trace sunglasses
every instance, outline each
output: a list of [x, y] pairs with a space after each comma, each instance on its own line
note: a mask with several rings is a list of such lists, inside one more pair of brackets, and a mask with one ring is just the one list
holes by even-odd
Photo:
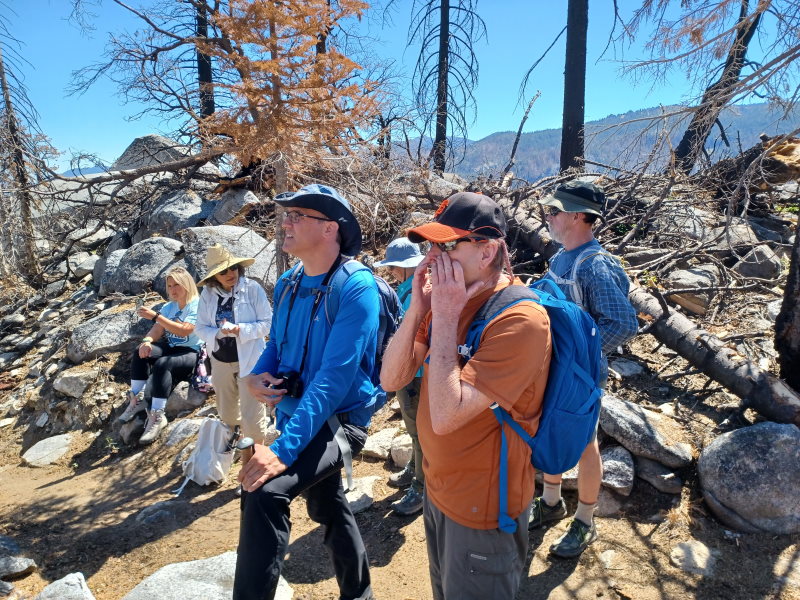
[[483, 243], [488, 242], [488, 238], [476, 238], [466, 237], [455, 240], [446, 242], [433, 242], [433, 244], [439, 248], [443, 252], [449, 252], [455, 250], [458, 244], [462, 242], [475, 243]]
[[300, 220], [304, 218], [327, 222], [332, 221], [332, 219], [313, 216], [297, 211], [288, 211], [284, 213], [284, 219], [291, 224], [294, 225], [300, 222]]
[[550, 217], [554, 217], [563, 212], [562, 210], [553, 206], [546, 205], [542, 207], [545, 215]]
[[218, 272], [217, 275], [223, 276], [230, 272], [239, 270], [238, 269], [238, 265], [233, 265], [223, 270]]

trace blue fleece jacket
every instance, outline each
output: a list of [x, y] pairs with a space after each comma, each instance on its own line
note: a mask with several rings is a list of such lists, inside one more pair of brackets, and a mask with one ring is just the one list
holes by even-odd
[[312, 316], [316, 289], [320, 289], [325, 275], [311, 277], [302, 274], [293, 302], [291, 289], [286, 289], [291, 270], [283, 274], [276, 284], [273, 303], [274, 311], [268, 343], [252, 372], [258, 374], [267, 372], [273, 375], [300, 370], [304, 347], [307, 338], [306, 356], [301, 375], [305, 390], [301, 398], [284, 397], [277, 405], [277, 427], [282, 434], [270, 447], [285, 465], [291, 465], [333, 413], [347, 413], [351, 424], [368, 427], [376, 399], [382, 391], [371, 382], [370, 375], [374, 368], [379, 318], [379, 294], [373, 277], [367, 269], [351, 274], [341, 286], [336, 314], [326, 314], [326, 303], [324, 295]]

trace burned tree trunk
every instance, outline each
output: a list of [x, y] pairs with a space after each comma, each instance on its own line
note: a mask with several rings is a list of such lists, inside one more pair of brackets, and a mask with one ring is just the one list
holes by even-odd
[[789, 273], [784, 291], [784, 296], [781, 309], [775, 323], [775, 347], [779, 355], [780, 374], [794, 390], [800, 392], [800, 221], [798, 221], [790, 261]]
[[560, 172], [571, 168], [582, 169], [584, 164], [584, 127], [586, 62], [588, 19], [588, 0], [569, 0], [568, 7], [564, 89], [562, 128], [560, 156]]

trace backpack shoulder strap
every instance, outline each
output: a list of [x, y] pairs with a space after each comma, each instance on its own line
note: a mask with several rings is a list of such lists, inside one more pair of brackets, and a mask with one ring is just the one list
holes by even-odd
[[274, 313], [277, 314], [279, 308], [283, 302], [287, 294], [293, 290], [301, 278], [303, 273], [303, 268], [302, 261], [298, 261], [290, 270], [283, 274], [276, 285], [276, 292], [279, 285], [280, 287], [280, 292], [274, 303]]
[[353, 259], [343, 262], [334, 272], [329, 281], [325, 290], [324, 306], [326, 318], [329, 325], [332, 325], [339, 308], [339, 301], [342, 288], [349, 277], [356, 272], [364, 270], [370, 270], [367, 266]]
[[522, 301], [538, 301], [538, 296], [527, 286], [512, 284], [493, 294], [478, 310], [468, 330], [464, 344], [458, 347], [458, 354], [468, 361], [476, 352], [483, 332], [488, 323], [508, 308]]

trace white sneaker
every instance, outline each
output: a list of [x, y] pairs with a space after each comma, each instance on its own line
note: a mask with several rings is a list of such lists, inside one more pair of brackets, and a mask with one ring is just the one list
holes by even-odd
[[163, 410], [150, 410], [147, 419], [145, 426], [145, 430], [139, 440], [139, 444], [143, 445], [147, 445], [153, 442], [167, 426], [168, 422]]
[[140, 391], [139, 394], [135, 395], [129, 390], [126, 396], [128, 403], [123, 413], [118, 418], [119, 422], [126, 423], [132, 420], [138, 413], [146, 410], [146, 404], [144, 400], [144, 390]]

